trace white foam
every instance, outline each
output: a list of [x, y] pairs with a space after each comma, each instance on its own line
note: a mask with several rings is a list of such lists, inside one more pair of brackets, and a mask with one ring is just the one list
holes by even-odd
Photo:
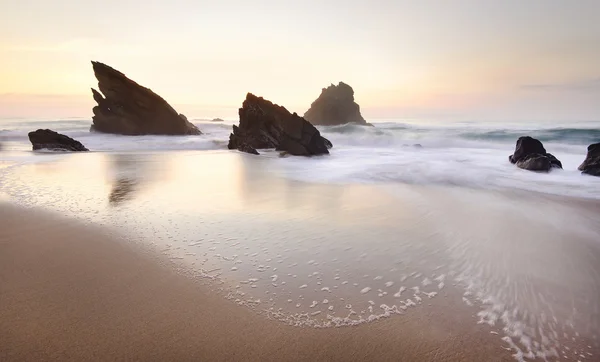
[[400, 287], [399, 291], [396, 293], [394, 295], [395, 298], [400, 298], [402, 293], [406, 290], [406, 288], [402, 286], [403, 287]]

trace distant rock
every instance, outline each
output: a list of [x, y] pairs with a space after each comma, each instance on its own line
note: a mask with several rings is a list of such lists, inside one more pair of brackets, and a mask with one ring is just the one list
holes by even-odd
[[328, 154], [328, 148], [332, 147], [331, 142], [321, 136], [319, 131], [303, 118], [294, 113], [292, 114], [284, 108], [252, 94], [248, 93], [242, 106], [239, 110], [239, 126], [233, 125], [233, 132], [230, 136], [228, 149], [237, 149], [243, 152], [258, 154], [257, 149], [263, 149], [274, 148], [280, 151], [285, 151], [292, 155], [306, 156]]
[[310, 108], [304, 115], [305, 119], [314, 125], [339, 125], [349, 123], [353, 123], [363, 125], [369, 125], [361, 115], [359, 106], [354, 100], [354, 92], [352, 87], [342, 82], [340, 82], [337, 86], [333, 84], [326, 88], [323, 88], [319, 97], [312, 103]]
[[224, 122], [224, 120], [219, 118], [215, 118], [210, 121], [211, 122]]
[[44, 149], [58, 151], [88, 151], [88, 149], [79, 142], [67, 136], [48, 129], [39, 129], [35, 131], [29, 132], [28, 136], [34, 150]]
[[547, 153], [541, 142], [533, 137], [525, 136], [517, 139], [516, 147], [514, 154], [509, 156], [509, 161], [521, 168], [532, 171], [542, 171], [546, 172], [553, 168], [562, 168], [561, 162], [551, 154]]
[[582, 173], [591, 175], [596, 176], [600, 176], [600, 143], [596, 143], [589, 146], [588, 145], [586, 158], [583, 162], [578, 168]]
[[93, 108], [94, 115], [91, 130], [100, 132], [127, 135], [197, 135], [202, 133], [197, 127], [188, 121], [184, 115], [178, 113], [162, 98], [150, 90], [129, 79], [122, 73], [100, 62], [92, 62], [94, 73], [98, 81], [99, 92], [92, 88], [93, 97], [98, 105]]

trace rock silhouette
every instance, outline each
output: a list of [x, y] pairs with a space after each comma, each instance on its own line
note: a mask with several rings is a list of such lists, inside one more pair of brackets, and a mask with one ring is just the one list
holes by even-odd
[[369, 125], [361, 115], [359, 106], [354, 100], [354, 92], [352, 87], [342, 82], [340, 82], [337, 86], [333, 84], [326, 88], [323, 88], [319, 97], [312, 103], [310, 108], [304, 115], [305, 119], [314, 125], [339, 125], [349, 123], [353, 123], [363, 125]]
[[100, 132], [127, 135], [197, 135], [202, 133], [197, 127], [188, 121], [184, 115], [178, 113], [162, 98], [149, 89], [144, 87], [129, 79], [122, 73], [100, 62], [92, 62], [94, 73], [98, 81], [99, 92], [92, 88], [93, 97], [98, 105], [93, 108], [94, 115], [91, 130]]
[[553, 168], [562, 168], [562, 163], [555, 157], [551, 154], [547, 153], [541, 142], [534, 138], [527, 136], [518, 138], [514, 154], [509, 156], [509, 161], [521, 168], [532, 171], [549, 171]]
[[29, 139], [32, 144], [33, 150], [38, 150], [43, 149], [61, 151], [88, 151], [88, 149], [81, 143], [67, 136], [48, 129], [38, 129], [38, 130], [30, 132], [28, 134]]
[[290, 113], [287, 109], [255, 95], [248, 93], [242, 106], [239, 110], [239, 126], [234, 125], [229, 141], [228, 148], [242, 151], [247, 153], [258, 154], [258, 149], [274, 148], [280, 151], [285, 151], [292, 155], [309, 156], [313, 155], [328, 154], [328, 148], [332, 147], [331, 142], [321, 136], [319, 131], [303, 118], [294, 113]]

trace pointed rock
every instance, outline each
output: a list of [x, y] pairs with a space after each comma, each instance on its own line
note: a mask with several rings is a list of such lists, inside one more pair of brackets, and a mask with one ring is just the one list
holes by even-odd
[[179, 114], [162, 98], [150, 90], [129, 79], [122, 73], [100, 62], [92, 62], [94, 73], [98, 81], [99, 92], [92, 88], [93, 97], [98, 105], [93, 108], [93, 123], [91, 130], [101, 132], [128, 135], [142, 135], [146, 134], [165, 135], [194, 135], [201, 134], [198, 128], [187, 120], [184, 116]]
[[309, 156], [313, 155], [328, 154], [328, 150], [332, 145], [328, 140], [321, 136], [319, 131], [312, 125], [296, 113], [292, 114], [284, 108], [249, 92], [239, 111], [240, 120], [238, 126], [234, 125], [228, 146], [229, 149], [237, 149], [244, 152], [258, 154], [257, 149], [275, 148], [276, 150], [285, 151], [292, 155]]
[[58, 151], [88, 151], [88, 149], [79, 142], [67, 136], [48, 129], [39, 129], [35, 131], [29, 132], [28, 136], [34, 150], [44, 149]]
[[339, 125], [349, 123], [353, 123], [363, 125], [369, 125], [361, 115], [359, 106], [354, 100], [354, 92], [352, 87], [342, 82], [340, 82], [337, 86], [333, 84], [326, 88], [323, 88], [319, 97], [312, 103], [310, 108], [304, 115], [305, 119], [314, 125]]

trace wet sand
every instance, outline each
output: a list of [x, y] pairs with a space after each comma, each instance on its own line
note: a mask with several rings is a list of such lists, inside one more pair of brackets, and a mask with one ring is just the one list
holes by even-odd
[[463, 304], [450, 302], [450, 298], [434, 298], [429, 305], [413, 309], [408, 313], [353, 327], [319, 329], [292, 327], [266, 318], [215, 293], [205, 284], [176, 272], [169, 263], [159, 255], [127, 245], [109, 235], [109, 230], [79, 224], [73, 221], [33, 209], [21, 209], [8, 204], [0, 204], [0, 361], [89, 360], [142, 360], [146, 361], [189, 360], [316, 361], [512, 361], [511, 353], [505, 349], [498, 335], [491, 334], [486, 325], [477, 325], [473, 310]]

